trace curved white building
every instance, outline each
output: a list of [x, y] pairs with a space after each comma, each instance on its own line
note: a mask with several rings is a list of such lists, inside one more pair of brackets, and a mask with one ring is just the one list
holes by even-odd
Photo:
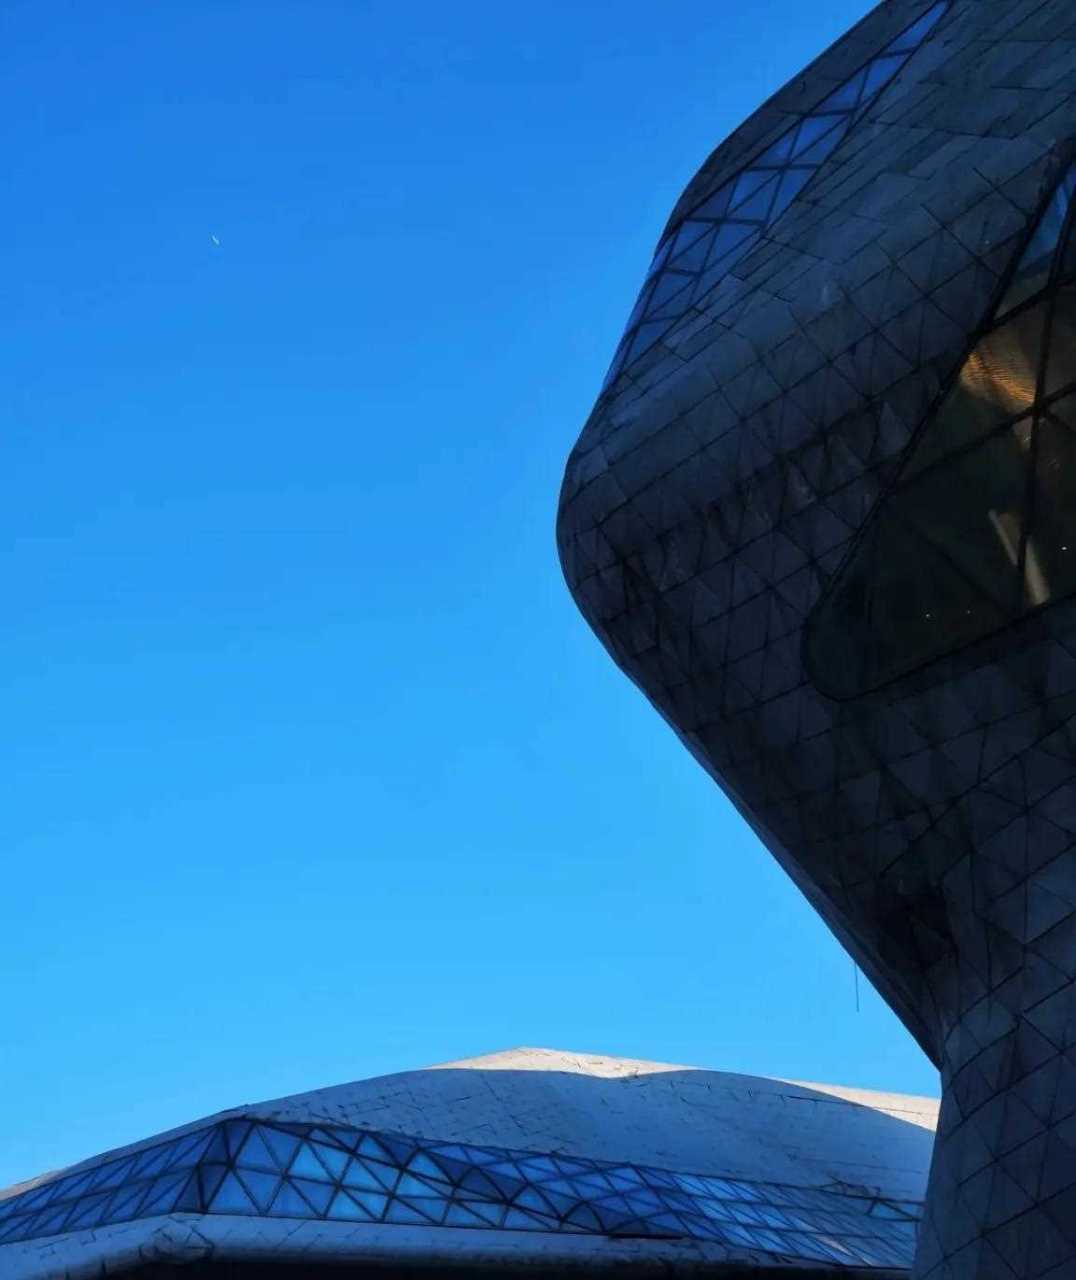
[[899, 1275], [910, 1266], [937, 1116], [934, 1100], [543, 1049], [519, 1049], [236, 1108], [12, 1188], [0, 1198], [0, 1275], [15, 1280], [113, 1276], [219, 1278], [422, 1275], [432, 1274], [698, 1276]]

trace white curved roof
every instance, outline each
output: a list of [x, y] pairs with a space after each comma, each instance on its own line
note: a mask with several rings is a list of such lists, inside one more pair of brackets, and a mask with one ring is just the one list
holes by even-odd
[[[66, 1177], [68, 1184], [87, 1182], [79, 1173], [109, 1162], [110, 1170], [92, 1175], [90, 1186], [107, 1185], [113, 1170], [159, 1158], [151, 1150], [134, 1162], [123, 1158], [185, 1135], [239, 1116], [266, 1123], [337, 1126], [334, 1133], [372, 1131], [439, 1143], [554, 1156], [723, 1179], [771, 1187], [773, 1204], [814, 1204], [842, 1216], [852, 1234], [882, 1230], [871, 1206], [878, 1200], [894, 1203], [923, 1200], [938, 1105], [930, 1099], [740, 1075], [590, 1054], [523, 1048], [323, 1089], [223, 1112], [0, 1194], [0, 1203], [32, 1186]], [[693, 1261], [763, 1265], [791, 1247], [797, 1237], [757, 1233], [751, 1242], [739, 1228], [727, 1227], [724, 1242], [700, 1238], [631, 1239], [614, 1235], [564, 1235], [563, 1228], [467, 1230], [445, 1226], [400, 1226], [391, 1215], [371, 1222], [305, 1221], [216, 1207], [201, 1213], [175, 1211], [129, 1221], [104, 1220], [90, 1229], [0, 1244], [0, 1273], [27, 1280], [53, 1275], [88, 1276], [121, 1269], [151, 1243], [159, 1258], [185, 1258], [196, 1241], [221, 1256], [374, 1261], [511, 1259], [514, 1265], [596, 1258], [650, 1259], [673, 1267]]]
[[923, 1199], [939, 1103], [934, 1099], [734, 1074], [677, 1065], [539, 1048], [518, 1048], [459, 1061], [318, 1090], [245, 1108], [244, 1113], [291, 1121], [321, 1120], [448, 1141], [461, 1141], [616, 1161], [623, 1160], [710, 1174], [818, 1187], [840, 1183], [865, 1187], [892, 1199]]

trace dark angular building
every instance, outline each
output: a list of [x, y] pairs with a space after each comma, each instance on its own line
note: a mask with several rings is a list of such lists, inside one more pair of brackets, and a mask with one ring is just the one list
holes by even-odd
[[942, 1073], [943, 1103], [915, 1271], [918, 1280], [1067, 1280], [1076, 1275], [1076, 338], [1076, 242], [1070, 201], [1076, 181], [1076, 11], [1069, 0], [888, 0], [762, 107], [707, 159], [672, 213], [598, 401], [567, 464], [557, 527], [562, 566], [579, 607], [610, 653], [726, 793], [897, 1012]]

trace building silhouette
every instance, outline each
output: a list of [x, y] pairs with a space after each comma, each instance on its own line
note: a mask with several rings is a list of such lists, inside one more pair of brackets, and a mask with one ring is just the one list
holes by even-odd
[[567, 464], [557, 527], [561, 561], [575, 600], [604, 645], [718, 783], [941, 1069], [944, 1099], [915, 1273], [918, 1280], [1035, 1280], [1076, 1276], [1076, 379], [1076, 256], [1071, 199], [1076, 178], [1076, 10], [1058, 0], [896, 0], [881, 5], [740, 127], [705, 163], [672, 212], [603, 389]]

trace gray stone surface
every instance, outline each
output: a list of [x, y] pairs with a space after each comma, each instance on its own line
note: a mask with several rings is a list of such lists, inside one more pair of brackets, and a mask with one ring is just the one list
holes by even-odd
[[[626, 347], [567, 464], [557, 527], [562, 566], [577, 603], [606, 648], [726, 792], [941, 1068], [945, 1095], [916, 1275], [922, 1280], [1059, 1280], [1076, 1275], [1076, 614], [1069, 587], [969, 632], [872, 685], [855, 674], [863, 657], [854, 627], [842, 638], [833, 606], [886, 516], [899, 514], [906, 467], [934, 426], [941, 399], [964, 373], [1049, 196], [1072, 159], [1076, 125], [1076, 12], [1067, 0], [953, 0], [920, 47], [860, 115], [800, 193], [747, 251], [648, 346]], [[674, 236], [694, 211], [930, 7], [918, 0], [892, 0], [877, 9], [751, 118], [705, 164], [675, 209], [664, 238]], [[1043, 466], [1046, 413], [1041, 368], [1027, 396], [1031, 467]], [[822, 680], [818, 660], [839, 669]]]

